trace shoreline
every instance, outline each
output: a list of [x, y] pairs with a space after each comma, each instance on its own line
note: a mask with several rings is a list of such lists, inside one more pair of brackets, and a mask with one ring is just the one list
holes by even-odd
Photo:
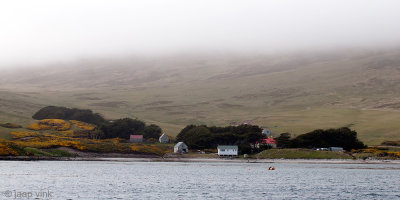
[[195, 162], [218, 163], [287, 163], [310, 164], [400, 164], [400, 160], [363, 160], [341, 159], [254, 159], [232, 158], [182, 158], [142, 157], [41, 157], [19, 156], [1, 156], [0, 161], [95, 161], [118, 162], [190, 162], [195, 163]]

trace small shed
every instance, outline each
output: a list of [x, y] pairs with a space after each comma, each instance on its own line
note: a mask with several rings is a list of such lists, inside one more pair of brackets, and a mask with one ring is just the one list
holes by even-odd
[[137, 143], [142, 143], [143, 141], [143, 135], [130, 135], [130, 142]]
[[331, 151], [343, 151], [343, 148], [341, 147], [329, 147], [328, 150]]
[[217, 150], [218, 148], [218, 155], [221, 156], [237, 156], [238, 154], [238, 146], [236, 145], [218, 145]]
[[188, 146], [183, 142], [178, 142], [174, 147], [174, 152], [177, 153], [188, 153]]
[[168, 135], [164, 133], [159, 137], [159, 142], [162, 143], [169, 143], [170, 140], [169, 139]]

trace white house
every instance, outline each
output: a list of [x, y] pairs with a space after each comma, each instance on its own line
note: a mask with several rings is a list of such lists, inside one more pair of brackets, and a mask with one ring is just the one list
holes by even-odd
[[178, 142], [174, 147], [174, 152], [177, 153], [188, 153], [188, 146], [183, 142]]
[[218, 148], [218, 155], [221, 156], [237, 156], [238, 154], [238, 146], [236, 145], [218, 145], [217, 150]]
[[162, 143], [169, 143], [169, 141], [170, 141], [168, 136], [164, 133], [159, 137], [159, 142]]
[[343, 151], [343, 148], [341, 147], [329, 147], [328, 150], [331, 151]]

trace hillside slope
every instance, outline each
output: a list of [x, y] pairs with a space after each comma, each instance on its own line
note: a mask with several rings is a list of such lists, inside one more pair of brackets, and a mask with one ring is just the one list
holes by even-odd
[[344, 51], [340, 53], [327, 52], [277, 55], [192, 55], [158, 58], [133, 58], [98, 60], [90, 60], [44, 66], [28, 70], [8, 71], [0, 74], [1, 95], [0, 102], [0, 121], [9, 118], [27, 120], [40, 106], [55, 105], [71, 107], [88, 108], [103, 114], [108, 118], [126, 117], [136, 117], [160, 124], [169, 133], [174, 135], [185, 125], [191, 123], [214, 125], [225, 125], [246, 122], [257, 124], [270, 128], [273, 133], [288, 131], [294, 134], [299, 134], [318, 128], [333, 128], [343, 126], [348, 126], [358, 131], [362, 140], [369, 144], [378, 144], [385, 140], [400, 139], [400, 50], [391, 50], [379, 51]]

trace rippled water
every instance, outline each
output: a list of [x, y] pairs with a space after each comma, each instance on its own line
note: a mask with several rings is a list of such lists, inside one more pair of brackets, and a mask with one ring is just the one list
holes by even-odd
[[49, 199], [400, 199], [400, 166], [395, 164], [374, 165], [370, 164], [311, 164], [275, 163], [276, 171], [267, 171], [269, 164], [261, 163], [193, 163], [171, 162], [130, 162], [42, 161], [36, 162], [0, 161], [1, 199], [13, 199], [22, 192], [31, 193], [35, 198], [35, 192], [50, 193]]

